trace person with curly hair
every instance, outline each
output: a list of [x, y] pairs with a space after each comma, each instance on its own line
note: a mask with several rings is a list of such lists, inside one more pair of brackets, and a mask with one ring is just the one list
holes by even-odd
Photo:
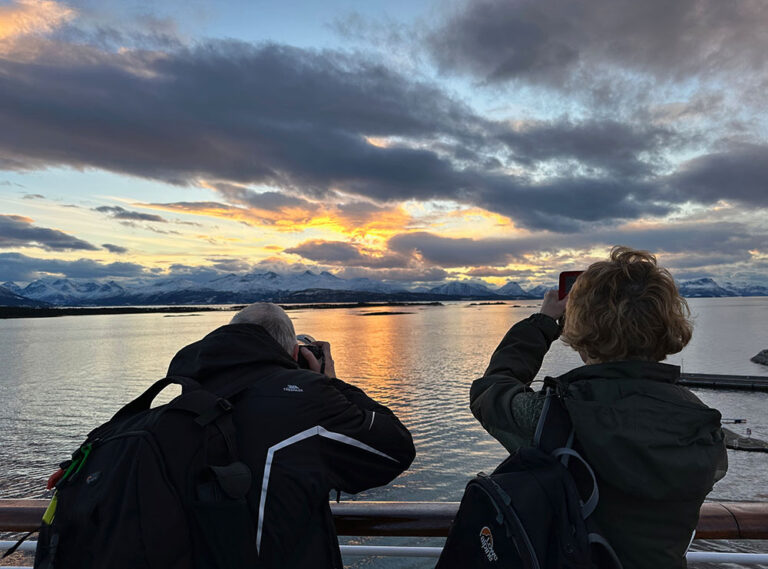
[[[724, 476], [728, 466], [719, 412], [703, 404], [692, 392], [676, 383], [681, 372], [678, 366], [661, 363], [667, 356], [681, 351], [692, 338], [690, 311], [667, 270], [658, 266], [655, 257], [649, 252], [614, 246], [608, 260], [592, 264], [576, 280], [569, 294], [560, 301], [556, 290], [546, 293], [540, 312], [512, 326], [494, 352], [484, 376], [473, 383], [470, 392], [470, 408], [483, 427], [511, 453], [524, 446], [532, 446], [535, 430], [543, 408], [544, 394], [530, 387], [552, 342], [562, 335], [563, 341], [580, 354], [585, 364], [551, 380], [557, 386], [573, 425], [576, 449], [585, 457], [597, 475], [600, 498], [594, 518], [626, 569], [669, 569], [686, 567], [685, 554], [698, 521], [699, 508], [715, 482]], [[564, 316], [564, 327], [557, 322]]]

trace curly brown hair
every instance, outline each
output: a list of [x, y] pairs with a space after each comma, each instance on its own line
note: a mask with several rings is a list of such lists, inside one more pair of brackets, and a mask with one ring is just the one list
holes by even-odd
[[594, 263], [578, 277], [568, 295], [563, 340], [574, 349], [594, 361], [640, 360], [659, 361], [683, 349], [690, 340], [692, 333], [689, 308], [685, 299], [681, 297], [670, 273], [657, 265], [656, 257], [649, 252], [616, 245], [611, 251], [610, 260]]

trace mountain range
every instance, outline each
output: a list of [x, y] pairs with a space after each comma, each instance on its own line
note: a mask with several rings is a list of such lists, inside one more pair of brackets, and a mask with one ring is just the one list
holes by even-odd
[[[218, 276], [206, 281], [175, 278], [148, 278], [122, 282], [56, 278], [44, 278], [22, 286], [9, 281], [0, 286], [0, 306], [108, 306], [210, 304], [242, 304], [259, 301], [284, 302], [315, 302], [457, 300], [540, 299], [551, 286], [540, 285], [525, 291], [518, 283], [511, 281], [496, 289], [475, 281], [454, 281], [431, 288], [409, 290], [404, 287], [363, 278], [344, 279], [327, 272], [279, 273], [269, 271]], [[679, 283], [680, 293], [688, 297], [768, 296], [768, 287], [762, 285], [725, 283], [719, 284], [709, 277]]]

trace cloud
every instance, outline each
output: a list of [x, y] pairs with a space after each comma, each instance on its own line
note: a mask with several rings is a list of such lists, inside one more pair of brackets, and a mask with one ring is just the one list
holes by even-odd
[[[82, 46], [55, 45], [56, 53], [42, 53], [35, 65], [3, 61], [0, 103], [16, 112], [4, 116], [4, 126], [15, 129], [14, 144], [0, 137], [0, 148], [8, 149], [7, 158], [32, 168], [41, 163], [96, 167], [186, 185], [201, 177], [291, 187], [322, 193], [332, 186], [365, 179], [372, 168], [393, 187], [400, 177], [386, 175], [388, 168], [404, 160], [412, 170], [426, 152], [419, 150], [374, 148], [361, 136], [426, 135], [447, 132], [464, 133], [469, 111], [430, 85], [413, 82], [386, 68], [364, 59], [331, 52], [316, 52], [275, 45], [255, 46], [234, 42], [216, 42], [163, 54], [134, 51], [115, 53]], [[28, 105], [16, 105], [22, 96]], [[76, 119], [78, 130], [70, 128]]]
[[34, 226], [32, 219], [23, 216], [0, 214], [0, 248], [27, 247], [39, 247], [49, 251], [80, 250], [94, 251], [99, 249], [88, 242], [78, 239], [59, 230]]
[[707, 204], [711, 204], [719, 200], [736, 201], [749, 206], [768, 207], [768, 144], [735, 143], [729, 145], [726, 149], [696, 157], [684, 163], [668, 181], [673, 191], [679, 192], [678, 199]]
[[211, 263], [211, 267], [216, 270], [231, 273], [241, 273], [251, 270], [251, 264], [241, 259], [231, 258], [221, 258], [219, 259], [207, 259]]
[[37, 199], [45, 199], [45, 196], [41, 194], [25, 194], [22, 199], [28, 199], [32, 200]]
[[523, 165], [529, 165], [536, 162], [556, 160], [572, 160], [584, 167], [598, 168], [607, 172], [614, 172], [626, 176], [641, 176], [653, 173], [653, 164], [649, 159], [649, 155], [658, 157], [664, 149], [669, 148], [675, 133], [665, 128], [634, 125], [613, 120], [589, 119], [576, 123], [566, 119], [555, 121], [529, 122], [501, 133], [498, 138], [515, 153], [514, 158]]
[[632, 0], [552, 0], [547, 2], [494, 0], [465, 1], [440, 26], [428, 35], [427, 44], [441, 69], [470, 74], [489, 82], [520, 80], [561, 86], [580, 74], [588, 77], [600, 69], [642, 74], [664, 81], [684, 81], [693, 77], [708, 79], [747, 73], [759, 78], [766, 65], [768, 5], [758, 0], [730, 4], [715, 0], [681, 0], [671, 4], [663, 0], [636, 1]]
[[[31, 60], [0, 59], [0, 156], [0, 168], [31, 169], [65, 165], [81, 169], [94, 168], [181, 185], [211, 188], [218, 196], [210, 201], [145, 204], [159, 210], [207, 215], [294, 232], [315, 225], [359, 237], [372, 232], [382, 240], [413, 225], [401, 202], [441, 200], [480, 208], [511, 218], [517, 227], [568, 233], [674, 214], [687, 202], [713, 203], [695, 176], [716, 153], [692, 147], [694, 135], [683, 136], [660, 118], [652, 125], [641, 112], [631, 120], [594, 111], [556, 119], [495, 122], [480, 116], [460, 100], [432, 83], [396, 71], [365, 55], [295, 48], [281, 45], [214, 40], [187, 47], [175, 45], [161, 49], [108, 49], [99, 44], [75, 43], [63, 35], [40, 45]], [[522, 75], [571, 69], [570, 57], [560, 58], [551, 43], [578, 41], [593, 29], [610, 39], [621, 12], [604, 0], [595, 3], [607, 12], [602, 15], [588, 3], [557, 0], [551, 6], [532, 2], [499, 3], [486, 0], [466, 5], [430, 41], [435, 42], [455, 23], [467, 26], [456, 39], [459, 45], [483, 44], [465, 54], [469, 59], [498, 42], [513, 41], [513, 46], [499, 51], [501, 59], [530, 43], [532, 60], [548, 60], [551, 66], [523, 68]], [[692, 45], [701, 47], [701, 26], [710, 25], [719, 33], [714, 44], [745, 50], [760, 39], [737, 41], [722, 35], [741, 27], [759, 9], [748, 3], [722, 25], [713, 23], [712, 14], [723, 14], [710, 0], [702, 0], [706, 15], [690, 14], [690, 0], [682, 0], [672, 15], [672, 29], [680, 20], [694, 22]], [[624, 34], [630, 44], [654, 29], [645, 21], [661, 11], [659, 0], [633, 7], [618, 0], [639, 22]], [[162, 217], [105, 206], [98, 210], [123, 220], [165, 221]], [[682, 150], [692, 159], [676, 178], [669, 178], [673, 152]], [[600, 53], [600, 42], [589, 40], [574, 62]], [[639, 56], [639, 68], [653, 69], [651, 52]], [[572, 21], [573, 12], [595, 15], [595, 22]], [[492, 34], [495, 19], [511, 26], [504, 34]], [[657, 116], [686, 116], [687, 111], [666, 109]], [[674, 46], [674, 33], [661, 33]], [[568, 33], [555, 40], [561, 24]], [[478, 29], [489, 32], [472, 40]]]
[[217, 182], [213, 184], [205, 183], [229, 203], [213, 202], [184, 202], [143, 204], [147, 207], [239, 221], [251, 225], [264, 225], [282, 231], [298, 232], [305, 228], [319, 226], [358, 236], [373, 234], [391, 234], [408, 226], [412, 217], [398, 205], [379, 205], [369, 202], [357, 201], [344, 196], [332, 195], [325, 201], [312, 201], [299, 196], [273, 191], [259, 192], [233, 184]]
[[478, 240], [467, 238], [451, 238], [443, 237], [427, 232], [415, 232], [397, 235], [388, 240], [388, 246], [391, 250], [404, 255], [417, 255], [425, 262], [447, 268], [452, 267], [483, 265], [505, 265], [512, 261], [522, 252], [515, 239], [484, 239]]
[[65, 5], [50, 0], [17, 0], [0, 6], [0, 53], [8, 49], [7, 44], [4, 49], [3, 42], [7, 42], [20, 36], [50, 32], [74, 17], [74, 11]]
[[334, 274], [342, 278], [366, 278], [388, 282], [408, 284], [425, 283], [437, 283], [445, 280], [448, 274], [445, 270], [436, 267], [416, 268], [372, 269], [356, 267], [346, 267]]
[[102, 244], [102, 247], [112, 253], [121, 254], [128, 252], [127, 248], [112, 244], [104, 243], [106, 244]]
[[72, 261], [36, 258], [17, 253], [0, 253], [0, 272], [5, 280], [20, 281], [30, 281], [50, 275], [61, 275], [68, 278], [76, 278], [93, 279], [113, 277], [135, 277], [147, 274], [145, 268], [138, 264], [119, 262], [107, 264], [85, 258]]
[[373, 254], [352, 243], [336, 241], [311, 240], [292, 248], [285, 249], [285, 253], [300, 255], [309, 260], [324, 264], [376, 268], [402, 268], [407, 266], [409, 260], [407, 256], [390, 254], [380, 255]]
[[584, 230], [595, 224], [646, 217], [663, 216], [676, 211], [677, 207], [670, 203], [667, 195], [655, 184], [641, 180], [617, 176], [595, 177], [561, 176], [548, 178], [539, 182], [520, 177], [504, 176], [486, 176], [484, 185], [466, 191], [465, 197], [468, 201], [486, 209], [510, 217], [523, 227], [561, 232]]
[[194, 266], [177, 263], [171, 265], [168, 269], [166, 274], [161, 275], [165, 277], [186, 279], [198, 282], [206, 282], [218, 277], [222, 276], [222, 271], [210, 266]]
[[[486, 161], [465, 164], [463, 155], [505, 143], [515, 149], [515, 159], [522, 162], [558, 156], [584, 156], [588, 149], [580, 142], [593, 133], [619, 129], [613, 125], [578, 129], [569, 123], [563, 127], [575, 140], [568, 146], [553, 147], [558, 130], [552, 125], [519, 132], [507, 131], [505, 142], [495, 138], [499, 129], [428, 84], [416, 82], [363, 58], [332, 52], [316, 52], [274, 45], [253, 46], [235, 42], [214, 42], [204, 46], [162, 54], [88, 52], [88, 56], [71, 62], [65, 45], [53, 63], [43, 60], [36, 66], [0, 62], [0, 104], [14, 111], [0, 119], [0, 150], [31, 167], [59, 164], [99, 168], [181, 184], [197, 184], [200, 179], [228, 180], [214, 185], [220, 194], [240, 206], [218, 208], [219, 213], [239, 217], [249, 207], [256, 222], [270, 221], [294, 207], [295, 216], [311, 216], [306, 199], [285, 197], [285, 191], [324, 201], [339, 191], [380, 201], [451, 199], [518, 216], [521, 224], [549, 228], [546, 213], [559, 202], [557, 188], [549, 192], [527, 178], [485, 171]], [[648, 203], [621, 179], [605, 181], [600, 175], [576, 179], [581, 186], [610, 186], [611, 201], [620, 205], [601, 214], [597, 207], [577, 218], [584, 221], [622, 216], [631, 218], [669, 210]], [[626, 157], [651, 145], [642, 132], [602, 163], [618, 161], [618, 170], [640, 171], [639, 160]], [[258, 193], [237, 186], [245, 184], [266, 185], [281, 190]], [[605, 137], [602, 148], [611, 147], [620, 134]], [[385, 145], [371, 144], [371, 136], [391, 140]], [[170, 207], [201, 208], [200, 204], [176, 204]], [[423, 141], [444, 142], [433, 150]], [[526, 203], [522, 209], [502, 206], [511, 203]], [[70, 126], [74, 119], [79, 124], [75, 133]], [[568, 210], [552, 213], [568, 217]], [[556, 179], [549, 187], [564, 185]]]
[[150, 214], [127, 210], [119, 206], [102, 206], [94, 208], [94, 210], [106, 214], [115, 219], [124, 220], [156, 222], [167, 223], [167, 220], [158, 215]]
[[427, 232], [404, 233], [389, 239], [388, 246], [391, 251], [405, 255], [416, 255], [425, 263], [447, 268], [458, 267], [475, 267], [487, 272], [493, 268], [503, 268], [512, 263], [536, 264], [545, 268], [555, 254], [557, 264], [568, 263], [587, 264], [592, 261], [593, 251], [603, 249], [607, 253], [612, 246], [620, 244], [656, 253], [673, 267], [677, 262], [691, 267], [691, 260], [698, 258], [700, 263], [707, 263], [716, 259], [729, 262], [739, 262], [750, 258], [752, 251], [764, 251], [768, 249], [768, 232], [741, 223], [727, 222], [678, 222], [662, 224], [628, 224], [618, 228], [605, 228], [591, 232], [564, 234], [542, 232], [521, 237], [472, 239], [446, 237]]
[[469, 270], [464, 273], [468, 276], [475, 277], [514, 277], [518, 279], [532, 277], [537, 275], [539, 271], [531, 270], [509, 269], [502, 269], [491, 267], [477, 267]]

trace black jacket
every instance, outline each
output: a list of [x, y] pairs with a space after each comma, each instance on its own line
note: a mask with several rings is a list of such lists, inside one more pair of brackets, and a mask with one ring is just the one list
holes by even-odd
[[168, 374], [191, 377], [215, 389], [235, 380], [252, 379], [253, 384], [235, 398], [235, 422], [238, 434], [237, 445], [241, 460], [251, 468], [253, 480], [248, 500], [259, 557], [266, 567], [294, 568], [342, 568], [342, 563], [329, 503], [329, 492], [334, 489], [352, 493], [387, 484], [409, 466], [416, 454], [410, 434], [390, 410], [367, 397], [363, 391], [342, 381], [302, 369], [263, 328], [250, 324], [225, 325], [178, 352], [170, 364]]
[[[565, 388], [564, 400], [574, 426], [576, 445], [594, 469], [598, 479], [600, 500], [594, 517], [619, 556], [625, 569], [680, 569], [686, 566], [684, 554], [697, 523], [700, 506], [715, 482], [726, 474], [727, 459], [719, 412], [706, 406], [690, 390], [675, 384], [680, 374], [678, 366], [646, 361], [618, 361], [579, 367], [557, 378], [556, 382]], [[543, 405], [543, 393], [531, 391], [529, 385], [539, 370], [544, 356], [560, 332], [556, 322], [547, 316], [537, 314], [514, 325], [508, 332], [494, 353], [484, 376], [473, 383], [470, 394], [472, 412], [485, 428], [512, 453], [522, 446], [530, 446]]]

